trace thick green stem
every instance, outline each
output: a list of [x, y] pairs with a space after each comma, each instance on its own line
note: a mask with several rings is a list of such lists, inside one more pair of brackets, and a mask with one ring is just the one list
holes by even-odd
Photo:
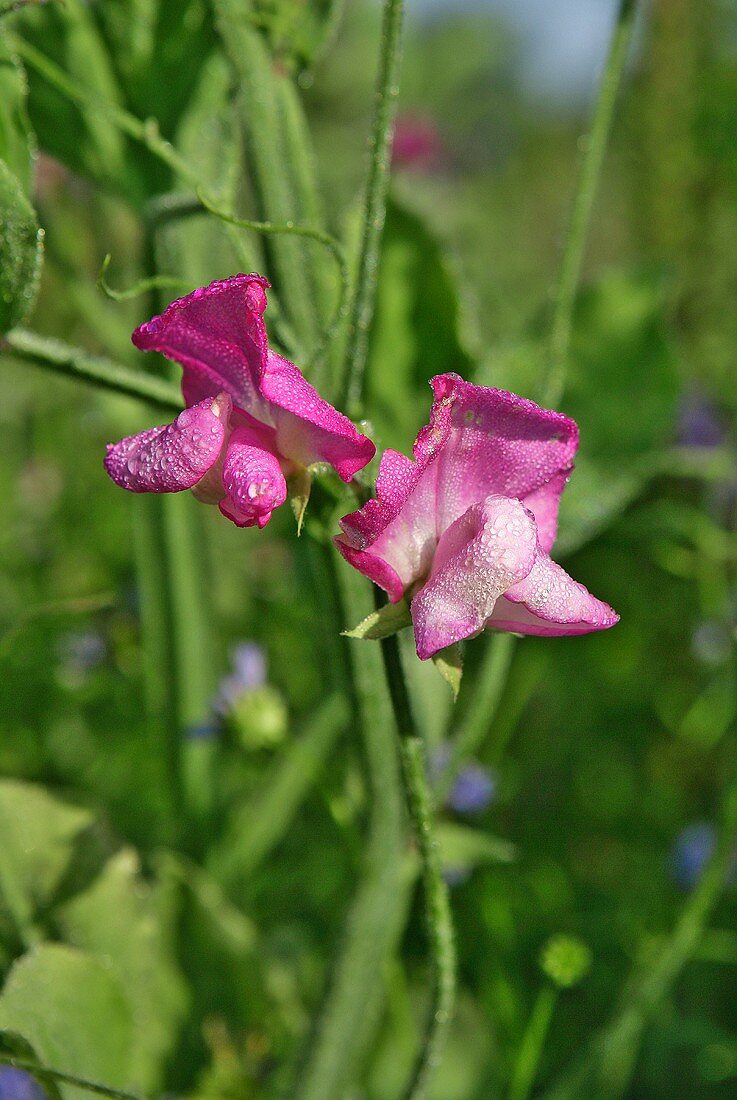
[[439, 1062], [452, 1016], [455, 997], [455, 972], [456, 962], [454, 936], [447, 886], [442, 875], [433, 817], [424, 743], [417, 731], [405, 680], [396, 634], [381, 641], [382, 654], [400, 745], [400, 751], [407, 802], [421, 859], [426, 917], [433, 973], [432, 998], [426, 1031], [409, 1081], [404, 1094], [406, 1100], [421, 1100], [425, 1097], [434, 1070]]
[[554, 302], [554, 309], [548, 353], [547, 375], [544, 382], [542, 400], [546, 404], [555, 406], [559, 403], [563, 393], [568, 362], [575, 299], [580, 277], [586, 241], [599, 178], [611, 127], [614, 109], [626, 62], [636, 16], [637, 0], [620, 0], [616, 23], [595, 106], [590, 130], [585, 140], [582, 159]]
[[184, 406], [178, 387], [169, 382], [126, 367], [104, 357], [90, 355], [83, 351], [56, 340], [22, 329], [13, 329], [0, 339], [0, 352], [5, 351], [9, 356], [84, 382], [125, 395], [166, 410], [180, 412]]
[[382, 40], [371, 141], [370, 164], [364, 205], [363, 230], [357, 277], [350, 317], [341, 403], [354, 418], [362, 415], [364, 376], [367, 357], [369, 332], [374, 312], [381, 238], [385, 221], [386, 201], [390, 171], [391, 147], [401, 64], [401, 37], [403, 17], [403, 0], [385, 0], [383, 11]]
[[[380, 687], [382, 680], [381, 659], [377, 648], [363, 645], [359, 651], [343, 638], [349, 664], [355, 711], [367, 761], [371, 794], [369, 832], [362, 878], [352, 902], [322, 1012], [294, 1093], [296, 1100], [342, 1100], [355, 1080], [372, 1034], [381, 1004], [385, 966], [396, 944], [406, 911], [409, 881], [405, 871], [405, 826], [399, 764], [388, 701]], [[332, 572], [333, 600], [342, 610], [342, 621], [359, 621], [370, 609], [370, 590], [364, 578], [331, 555], [328, 561]]]

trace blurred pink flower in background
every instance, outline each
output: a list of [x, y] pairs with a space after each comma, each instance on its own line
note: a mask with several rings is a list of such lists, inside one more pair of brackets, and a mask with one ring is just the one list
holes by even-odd
[[287, 495], [286, 478], [317, 462], [329, 463], [346, 483], [373, 458], [375, 447], [368, 438], [358, 433], [351, 422], [320, 397], [294, 364], [269, 350], [263, 318], [269, 282], [258, 275], [239, 275], [214, 283], [172, 303], [163, 313], [133, 332], [133, 343], [141, 349], [158, 351], [183, 366], [182, 390], [187, 407], [172, 424], [156, 427], [108, 446], [104, 467], [117, 485], [134, 492], [176, 492], [190, 488], [202, 502], [218, 504], [221, 512], [239, 526], [266, 526], [274, 509], [283, 503]]
[[400, 113], [396, 119], [392, 151], [392, 163], [395, 168], [405, 169], [420, 172], [428, 172], [442, 166], [446, 158], [445, 147], [436, 124], [432, 118], [412, 113]]
[[578, 443], [578, 428], [571, 419], [504, 391], [473, 385], [451, 373], [431, 380], [435, 396], [429, 424], [420, 431], [414, 446], [414, 461], [391, 449], [383, 453], [375, 498], [340, 522], [344, 532], [335, 541], [348, 562], [388, 592], [391, 602], [409, 598], [418, 654], [424, 660], [447, 646], [489, 628], [536, 635], [578, 634], [611, 627], [619, 617], [548, 557], [556, 535], [559, 498], [570, 475]]

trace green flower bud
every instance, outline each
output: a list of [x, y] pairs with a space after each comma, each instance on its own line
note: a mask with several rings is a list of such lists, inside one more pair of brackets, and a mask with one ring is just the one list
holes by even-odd
[[539, 961], [542, 970], [553, 983], [560, 988], [570, 988], [582, 980], [588, 972], [592, 963], [592, 952], [586, 943], [576, 937], [565, 934], [558, 934], [549, 939], [542, 950]]

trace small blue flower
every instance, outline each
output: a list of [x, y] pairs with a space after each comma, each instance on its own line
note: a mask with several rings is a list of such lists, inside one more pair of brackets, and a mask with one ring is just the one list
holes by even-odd
[[689, 824], [681, 831], [672, 848], [670, 860], [671, 873], [675, 881], [682, 889], [689, 890], [695, 886], [714, 851], [716, 843], [716, 831], [710, 823], [701, 821]]
[[[462, 766], [444, 803], [448, 808], [462, 814], [472, 814], [481, 812], [490, 804], [496, 794], [497, 784], [496, 778], [490, 770], [477, 763], [470, 763]], [[430, 782], [434, 786], [438, 785], [452, 757], [452, 745], [448, 742], [443, 742], [431, 753], [428, 768]]]
[[81, 676], [97, 667], [105, 660], [107, 649], [104, 637], [98, 632], [91, 630], [84, 631], [70, 631], [60, 637], [57, 644], [57, 650], [59, 658], [65, 670], [77, 676]]
[[496, 792], [496, 779], [489, 770], [478, 764], [468, 764], [460, 772], [447, 799], [447, 803], [450, 808], [461, 814], [472, 814], [482, 812], [492, 801]]
[[47, 1094], [43, 1089], [29, 1073], [11, 1066], [0, 1066], [0, 1100], [48, 1100]]
[[226, 715], [233, 710], [239, 698], [246, 692], [262, 687], [266, 681], [266, 660], [264, 652], [257, 644], [248, 642], [239, 644], [231, 653], [232, 672], [221, 680], [213, 705], [215, 712], [221, 715]]
[[722, 443], [726, 434], [725, 425], [715, 405], [705, 396], [697, 392], [692, 392], [682, 398], [678, 412], [677, 429], [677, 442], [686, 447], [716, 447]]

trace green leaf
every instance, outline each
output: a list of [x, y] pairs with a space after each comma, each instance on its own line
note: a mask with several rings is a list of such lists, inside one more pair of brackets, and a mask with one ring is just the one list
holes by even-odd
[[87, 951], [105, 961], [107, 969], [118, 979], [128, 1001], [132, 1021], [131, 1042], [131, 1068], [138, 1085], [148, 1092], [158, 1091], [163, 1085], [163, 1069], [176, 1041], [176, 1033], [186, 1007], [186, 990], [174, 956], [174, 916], [167, 896], [159, 884], [150, 885], [141, 878], [139, 861], [134, 849], [125, 848], [113, 857], [90, 887], [56, 912], [55, 917], [67, 943]]
[[27, 198], [31, 196], [35, 143], [26, 109], [27, 85], [25, 74], [19, 62], [12, 54], [7, 44], [0, 38], [0, 158], [16, 176]]
[[42, 256], [42, 232], [38, 226], [35, 214], [23, 191], [21, 183], [4, 162], [0, 160], [0, 223], [2, 230], [0, 237], [0, 335], [22, 323], [33, 307], [38, 287]]
[[[115, 1087], [129, 1087], [131, 1079], [130, 1055], [132, 1027], [130, 1008], [117, 979], [101, 962], [83, 953], [62, 945], [46, 944], [22, 957], [12, 967], [0, 997], [0, 1027], [19, 1033], [30, 1043], [42, 1064]], [[58, 1088], [65, 1100], [88, 1100], [90, 1094], [74, 1086], [63, 1084]]]
[[412, 624], [409, 605], [405, 598], [394, 604], [388, 603], [378, 610], [370, 614], [352, 630], [342, 632], [344, 636], [364, 640], [378, 640], [392, 635]]
[[435, 667], [451, 688], [454, 699], [457, 699], [460, 689], [463, 670], [463, 663], [459, 645], [456, 643], [449, 646], [433, 655], [432, 660]]
[[73, 853], [75, 840], [92, 824], [92, 816], [87, 810], [65, 804], [50, 794], [42, 787], [14, 780], [2, 780], [0, 785], [0, 895], [20, 929], [30, 926], [38, 910], [48, 905], [67, 872]]
[[[106, 187], [138, 192], [138, 164], [126, 165], [126, 142], [118, 129], [99, 111], [92, 108], [79, 108], [53, 88], [29, 66], [28, 71], [30, 87], [29, 111], [41, 148], [60, 160], [76, 173], [93, 178]], [[24, 10], [18, 24], [23, 37], [57, 64], [76, 82], [103, 101], [120, 105], [122, 97], [106, 47], [95, 21], [94, 14], [82, 0], [65, 0], [64, 4]], [[138, 162], [144, 158], [136, 150]]]
[[438, 825], [437, 836], [443, 868], [468, 871], [480, 865], [512, 862], [516, 857], [515, 847], [511, 842], [470, 827], [447, 822]]
[[367, 393], [372, 419], [376, 420], [379, 435], [390, 445], [406, 452], [408, 437], [412, 437], [426, 420], [431, 395], [427, 382], [433, 375], [453, 371], [469, 378], [472, 368], [472, 360], [461, 332], [465, 319], [456, 275], [442, 246], [420, 215], [390, 197], [382, 243], [375, 315], [372, 328], [367, 371]]
[[256, 0], [254, 7], [254, 17], [268, 37], [272, 51], [281, 58], [292, 61], [300, 68], [308, 67], [328, 48], [338, 28], [344, 0], [313, 0], [309, 3], [294, 4], [294, 0]]

